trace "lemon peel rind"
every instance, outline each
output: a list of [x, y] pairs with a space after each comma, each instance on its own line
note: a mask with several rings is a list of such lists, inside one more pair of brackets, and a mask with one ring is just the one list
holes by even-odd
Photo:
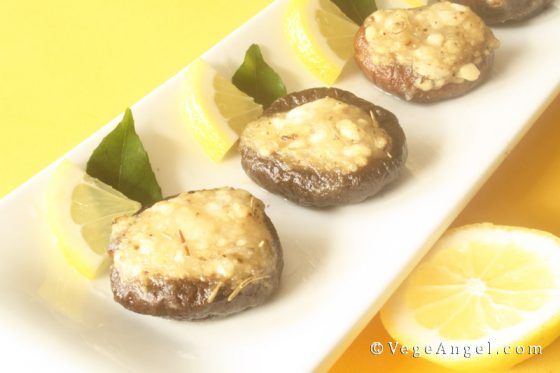
[[211, 159], [216, 162], [220, 161], [230, 148], [237, 140], [237, 135], [226, 125], [219, 126], [223, 121], [218, 115], [208, 108], [200, 104], [205, 102], [204, 97], [204, 92], [212, 92], [211, 87], [214, 70], [202, 59], [197, 59], [191, 63], [185, 72], [184, 84], [185, 90], [185, 99], [184, 110], [186, 117], [186, 125], [197, 142]]

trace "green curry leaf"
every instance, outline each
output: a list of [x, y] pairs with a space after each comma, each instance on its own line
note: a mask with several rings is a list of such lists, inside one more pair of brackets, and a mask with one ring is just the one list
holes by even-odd
[[122, 120], [112, 132], [107, 135], [93, 152], [88, 162], [86, 171], [89, 175], [98, 179], [118, 190], [131, 199], [140, 202], [144, 206], [152, 204], [162, 199], [161, 189], [157, 182], [147, 154], [135, 130], [131, 109], [127, 109]]
[[340, 9], [343, 13], [356, 23], [361, 26], [365, 19], [372, 13], [378, 9], [374, 0], [332, 0]]
[[260, 49], [258, 45], [252, 44], [247, 51], [243, 62], [232, 77], [232, 83], [239, 89], [253, 98], [255, 102], [262, 105], [266, 108], [276, 99], [287, 94], [286, 88], [280, 77], [266, 62], [263, 57]]

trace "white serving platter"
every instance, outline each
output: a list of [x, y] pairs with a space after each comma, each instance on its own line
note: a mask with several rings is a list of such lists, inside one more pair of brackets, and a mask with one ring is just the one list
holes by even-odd
[[[558, 91], [560, 80], [560, 13], [557, 0], [546, 12], [529, 21], [493, 29], [503, 45], [497, 52], [491, 80], [464, 97], [430, 105], [409, 104], [384, 94], [370, 84], [351, 61], [337, 85], [396, 113], [408, 139], [409, 157], [403, 176], [379, 195], [360, 204], [323, 210], [305, 209], [259, 188], [243, 173], [236, 155], [217, 165], [208, 160], [183, 125], [181, 93], [183, 70], [132, 107], [139, 133], [147, 149], [165, 195], [171, 195], [185, 190], [229, 185], [247, 189], [266, 202], [267, 210], [279, 233], [284, 249], [285, 265], [280, 292], [266, 305], [225, 319], [196, 322], [180, 322], [134, 314], [113, 302], [107, 277], [88, 283], [61, 261], [47, 229], [43, 208], [45, 185], [56, 162], [0, 201], [0, 230], [2, 257], [0, 264], [0, 344], [3, 367], [65, 371], [206, 372], [302, 372], [328, 366], [374, 314], [532, 124]], [[231, 76], [250, 44], [259, 43], [267, 60], [283, 76], [289, 92], [319, 85], [292, 53], [280, 25], [287, 1], [278, 0], [202, 56], [225, 75]], [[114, 127], [120, 118], [116, 118], [65, 156], [83, 165], [100, 139]]]

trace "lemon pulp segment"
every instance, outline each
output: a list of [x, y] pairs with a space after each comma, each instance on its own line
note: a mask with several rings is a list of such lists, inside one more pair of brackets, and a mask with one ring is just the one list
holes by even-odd
[[258, 117], [262, 112], [262, 107], [254, 102], [252, 98], [239, 90], [232, 83], [222, 76], [206, 62], [201, 59], [197, 59], [186, 69], [184, 86], [185, 94], [185, 102], [186, 124], [196, 140], [211, 159], [215, 161], [220, 161], [237, 140], [245, 124]]
[[140, 203], [131, 200], [118, 191], [96, 179], [89, 176], [75, 164], [65, 159], [54, 171], [48, 186], [47, 195], [47, 218], [57, 244], [66, 260], [83, 275], [93, 279], [106, 264], [108, 259], [106, 252], [108, 247], [112, 221], [115, 217], [133, 213], [140, 209]]
[[232, 84], [229, 80], [225, 79], [222, 75], [216, 73], [213, 84], [215, 92], [215, 101], [220, 113], [227, 121], [230, 128], [239, 136], [247, 123], [259, 117], [262, 113], [263, 109], [261, 105], [255, 103], [252, 97], [247, 95]]

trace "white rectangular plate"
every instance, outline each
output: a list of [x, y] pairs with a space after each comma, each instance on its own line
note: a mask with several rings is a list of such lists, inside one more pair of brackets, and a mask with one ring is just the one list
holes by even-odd
[[[181, 118], [181, 72], [132, 107], [139, 131], [166, 196], [185, 190], [229, 185], [247, 189], [266, 202], [269, 215], [276, 226], [284, 248], [285, 265], [280, 292], [266, 305], [225, 319], [199, 322], [180, 322], [133, 314], [112, 301], [108, 278], [88, 282], [75, 275], [60, 259], [48, 233], [42, 207], [43, 195], [53, 164], [0, 202], [0, 230], [2, 257], [0, 264], [0, 338], [4, 366], [43, 367], [55, 364], [59, 370], [99, 371], [208, 371], [281, 372], [308, 371], [335, 357], [338, 349], [367, 322], [518, 140], [557, 91], [560, 80], [560, 12], [555, 2], [548, 11], [527, 22], [494, 29], [501, 42], [490, 81], [463, 97], [431, 105], [418, 105], [400, 101], [374, 88], [351, 62], [337, 85], [396, 113], [406, 133], [409, 147], [407, 169], [403, 176], [379, 195], [360, 204], [324, 210], [305, 209], [256, 187], [242, 171], [236, 155], [217, 165], [210, 162], [190, 136]], [[259, 43], [267, 60], [277, 69], [291, 91], [320, 85], [294, 56], [282, 34], [281, 21], [286, 1], [277, 1], [202, 57], [230, 77], [251, 43]], [[115, 126], [117, 118], [66, 155], [82, 165], [103, 136]]]

